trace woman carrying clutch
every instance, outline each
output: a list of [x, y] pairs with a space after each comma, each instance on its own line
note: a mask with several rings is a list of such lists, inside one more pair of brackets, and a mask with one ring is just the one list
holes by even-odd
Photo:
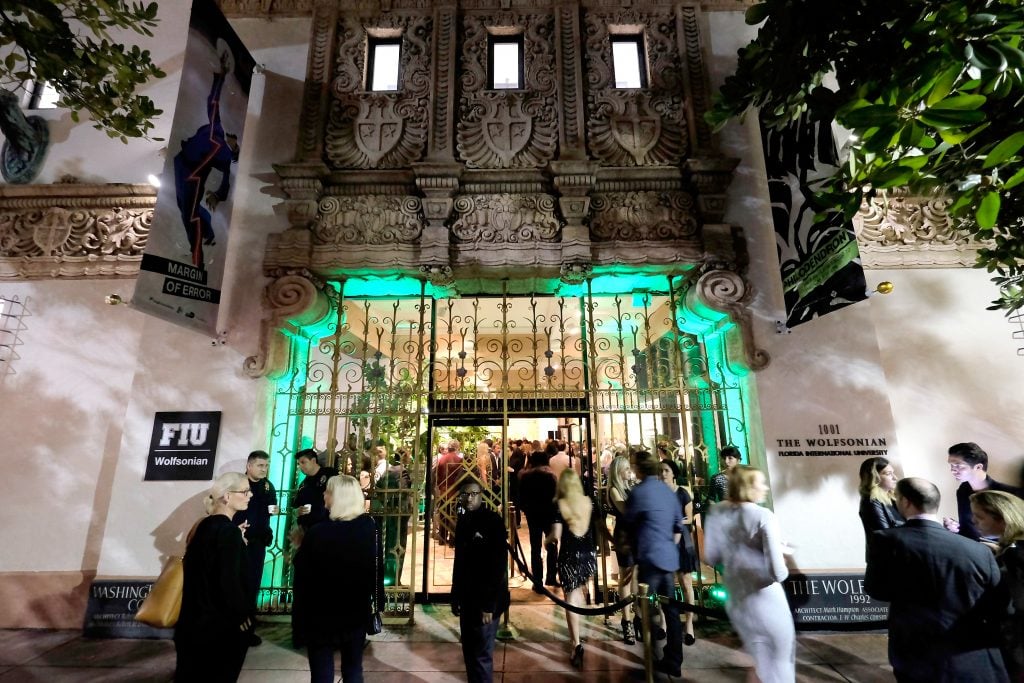
[[372, 517], [365, 513], [364, 499], [359, 481], [347, 475], [337, 475], [328, 480], [324, 496], [330, 519], [313, 526], [307, 532], [294, 560], [293, 642], [298, 647], [306, 645], [312, 683], [334, 682], [334, 650], [341, 650], [341, 679], [346, 683], [361, 683], [363, 679], [362, 658], [370, 618], [383, 604], [383, 562], [378, 529]]
[[723, 564], [723, 580], [729, 594], [726, 610], [747, 651], [754, 659], [756, 673], [762, 683], [790, 683], [795, 680], [795, 632], [793, 620], [781, 582], [788, 576], [777, 523], [773, 513], [761, 506], [769, 490], [762, 472], [747, 466], [737, 465], [730, 474], [726, 500], [715, 505], [708, 516], [705, 527], [705, 552], [709, 564]]

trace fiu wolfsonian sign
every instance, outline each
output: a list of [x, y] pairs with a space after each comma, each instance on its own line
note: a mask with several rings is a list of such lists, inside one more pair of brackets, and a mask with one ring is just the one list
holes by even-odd
[[155, 418], [145, 477], [146, 481], [191, 480], [212, 480], [213, 476], [221, 413], [215, 412], [157, 412]]

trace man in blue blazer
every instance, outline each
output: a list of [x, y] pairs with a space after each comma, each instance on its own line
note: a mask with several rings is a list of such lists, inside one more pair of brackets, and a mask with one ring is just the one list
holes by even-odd
[[865, 587], [871, 598], [890, 602], [889, 621], [889, 659], [898, 682], [928, 683], [973, 681], [1004, 682], [1009, 680], [998, 647], [996, 620], [1000, 611], [998, 586], [1000, 573], [991, 551], [980, 543], [947, 531], [937, 517], [940, 495], [935, 485], [921, 478], [906, 478], [896, 483], [897, 507], [907, 521], [905, 526], [874, 532], [869, 549]]

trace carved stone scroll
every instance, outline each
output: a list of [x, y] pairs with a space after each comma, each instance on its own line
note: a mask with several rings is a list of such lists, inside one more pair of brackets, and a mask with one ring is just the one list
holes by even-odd
[[261, 323], [258, 353], [244, 360], [244, 370], [248, 376], [255, 378], [262, 377], [278, 378], [287, 370], [290, 350], [288, 334], [301, 333], [301, 328], [323, 319], [331, 310], [330, 302], [322, 284], [314, 279], [307, 271], [282, 274], [265, 288], [263, 299], [265, 316]]
[[315, 244], [361, 244], [378, 245], [414, 243], [419, 237], [422, 229], [421, 203], [419, 198], [370, 195], [361, 196], [327, 197], [320, 201], [318, 216], [313, 230]]
[[0, 278], [22, 279], [31, 278], [133, 277], [137, 274], [150, 229], [156, 197], [154, 188], [147, 185], [94, 185], [62, 184], [0, 187]]
[[934, 197], [910, 197], [898, 192], [891, 192], [888, 197], [880, 197], [864, 204], [853, 221], [864, 268], [900, 268], [967, 267], [975, 264], [978, 249], [986, 244], [973, 242], [955, 230], [955, 224], [947, 209], [951, 202], [947, 199]]
[[557, 241], [560, 224], [554, 213], [555, 201], [552, 196], [540, 194], [524, 194], [520, 195], [499, 194], [495, 195], [464, 195], [456, 198], [454, 205], [456, 216], [451, 232], [460, 243], [502, 244]]
[[612, 192], [596, 194], [592, 197], [591, 237], [596, 241], [690, 240], [698, 241], [698, 227], [692, 196], [682, 192]]

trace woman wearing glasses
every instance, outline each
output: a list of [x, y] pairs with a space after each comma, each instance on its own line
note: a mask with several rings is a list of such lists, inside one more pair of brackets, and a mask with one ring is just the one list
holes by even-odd
[[214, 482], [204, 502], [208, 517], [199, 522], [192, 532], [183, 561], [184, 580], [181, 610], [174, 637], [177, 656], [175, 680], [224, 682], [237, 681], [248, 648], [252, 614], [252, 605], [247, 588], [247, 557], [242, 532], [232, 520], [234, 513], [247, 509], [252, 495], [247, 475], [232, 472], [220, 475]]

